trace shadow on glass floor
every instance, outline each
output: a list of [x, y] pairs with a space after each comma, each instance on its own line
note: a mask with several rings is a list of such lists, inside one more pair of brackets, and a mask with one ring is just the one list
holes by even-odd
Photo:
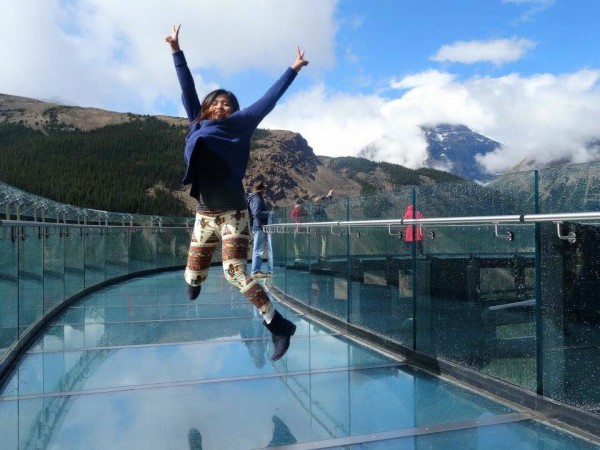
[[198, 300], [189, 303], [181, 273], [173, 272], [135, 279], [99, 291], [67, 310], [24, 356], [0, 395], [1, 449], [60, 448], [167, 449], [342, 448], [546, 448], [598, 448], [591, 443], [532, 419], [530, 415], [420, 371], [355, 343], [280, 304], [277, 308], [298, 326], [287, 356], [274, 363], [269, 358], [272, 347], [270, 336], [250, 303], [226, 283], [217, 267], [210, 274]]

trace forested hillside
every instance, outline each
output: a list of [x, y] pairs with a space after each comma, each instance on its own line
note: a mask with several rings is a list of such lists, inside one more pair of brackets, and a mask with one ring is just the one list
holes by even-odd
[[19, 188], [51, 199], [77, 206], [114, 211], [169, 215], [186, 214], [187, 208], [171, 194], [170, 189], [180, 189], [183, 170], [181, 147], [187, 128], [170, 124], [152, 117], [141, 117], [124, 124], [112, 125], [85, 132], [75, 132], [55, 126], [41, 130], [34, 130], [18, 123], [0, 123], [1, 156], [0, 161], [0, 180]]
[[328, 167], [350, 179], [356, 180], [361, 186], [361, 195], [383, 190], [387, 191], [394, 190], [407, 185], [418, 186], [426, 184], [461, 181], [465, 179], [450, 173], [428, 168], [423, 168], [415, 170], [396, 164], [384, 162], [377, 162], [361, 157], [340, 157], [332, 158], [328, 163]]

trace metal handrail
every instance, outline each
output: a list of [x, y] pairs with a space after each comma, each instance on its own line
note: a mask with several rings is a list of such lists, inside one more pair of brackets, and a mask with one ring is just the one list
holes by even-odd
[[396, 233], [392, 231], [392, 227], [415, 225], [421, 228], [426, 225], [494, 225], [496, 237], [513, 241], [515, 233], [509, 232], [503, 235], [498, 233], [498, 224], [517, 224], [547, 222], [554, 222], [557, 226], [557, 234], [559, 239], [573, 243], [577, 240], [575, 233], [571, 232], [567, 235], [562, 235], [561, 226], [564, 221], [577, 221], [600, 220], [600, 212], [581, 212], [575, 213], [533, 214], [510, 215], [482, 216], [446, 217], [441, 218], [399, 219], [363, 220], [347, 221], [305, 222], [301, 224], [295, 223], [278, 223], [263, 226], [263, 230], [267, 233], [279, 234], [286, 233], [286, 229], [304, 227], [309, 231], [313, 228], [330, 228], [333, 234], [335, 228], [380, 227], [378, 226], [388, 227], [391, 236], [402, 236], [402, 233]]
[[[308, 222], [276, 223], [263, 226], [263, 230], [268, 233], [285, 233], [287, 228], [320, 228], [371, 227], [383, 226], [387, 227], [413, 225], [423, 226], [428, 225], [462, 225], [485, 224], [490, 225], [547, 222], [559, 224], [565, 221], [577, 221], [600, 220], [600, 212], [581, 212], [575, 213], [533, 214], [486, 216], [473, 216], [411, 219], [391, 219], [369, 220], [341, 221]], [[101, 228], [109, 228], [120, 229], [124, 228], [147, 229], [167, 228], [172, 229], [189, 229], [184, 225], [180, 226], [156, 225], [142, 225], [118, 224], [112, 225], [72, 224], [61, 222], [26, 221], [14, 220], [0, 220], [0, 227], [9, 226], [35, 227], [40, 226], [44, 227]]]
[[518, 223], [555, 222], [589, 220], [600, 220], [600, 212], [582, 212], [578, 213], [533, 214], [486, 216], [475, 216], [432, 218], [408, 219], [391, 219], [369, 220], [343, 221], [312, 222], [296, 223], [278, 223], [263, 226], [263, 229], [268, 232], [272, 229], [280, 228], [305, 227], [362, 227], [385, 226], [422, 225], [454, 225], [477, 224]]
[[124, 224], [126, 225], [118, 224], [113, 225], [85, 224], [74, 224], [59, 222], [23, 221], [13, 220], [0, 220], [0, 227], [38, 227], [51, 228], [55, 227], [62, 228], [90, 228], [113, 229], [154, 229], [152, 230], [161, 229], [190, 229], [184, 225], [179, 226], [151, 225], [134, 225]]

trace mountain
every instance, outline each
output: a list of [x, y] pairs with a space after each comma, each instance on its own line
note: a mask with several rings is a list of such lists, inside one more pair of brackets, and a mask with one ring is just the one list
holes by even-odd
[[428, 157], [425, 162], [425, 166], [437, 169], [445, 170], [468, 179], [484, 181], [490, 177], [477, 162], [475, 158], [477, 154], [483, 155], [499, 148], [501, 144], [471, 130], [463, 125], [440, 124], [436, 126], [422, 126], [421, 128], [426, 138], [428, 145]]
[[[427, 157], [422, 165], [427, 168], [444, 171], [470, 180], [485, 181], [493, 177], [484, 171], [482, 166], [477, 161], [475, 157], [479, 154], [483, 155], [500, 147], [501, 144], [471, 130], [463, 125], [440, 124], [433, 126], [424, 126], [420, 127], [427, 144]], [[371, 160], [375, 159], [379, 153], [376, 144], [369, 144], [359, 151], [358, 155]]]
[[[148, 116], [63, 105], [26, 98], [0, 94], [0, 180], [23, 190], [61, 202], [94, 209], [152, 214], [175, 215], [189, 214], [195, 203], [180, 184], [184, 168], [182, 155], [183, 143], [188, 128], [186, 119], [164, 116]], [[247, 189], [260, 179], [267, 184], [266, 198], [275, 206], [290, 205], [298, 196], [309, 201], [333, 189], [336, 196], [354, 196], [373, 191], [391, 191], [405, 185], [423, 185], [460, 179], [450, 173], [429, 169], [413, 170], [394, 164], [353, 157], [333, 158], [317, 155], [301, 135], [291, 131], [258, 129], [253, 137], [248, 171], [244, 183]]]
[[[475, 158], [477, 154], [484, 155], [499, 148], [502, 144], [473, 131], [463, 125], [440, 124], [435, 126], [422, 126], [421, 128], [427, 140], [428, 146], [428, 157], [425, 162], [425, 166], [442, 170], [446, 170], [467, 179], [482, 181], [490, 181], [497, 176], [485, 172]], [[524, 158], [504, 173], [525, 172], [540, 169], [545, 169], [565, 166], [574, 164], [573, 158], [565, 157], [542, 163], [534, 158]], [[600, 138], [592, 139], [585, 145], [586, 153], [600, 155]]]

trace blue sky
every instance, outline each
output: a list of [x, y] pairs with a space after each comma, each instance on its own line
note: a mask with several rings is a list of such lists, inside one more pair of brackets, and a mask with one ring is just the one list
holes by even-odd
[[426, 156], [426, 145], [420, 126], [441, 123], [459, 123], [502, 143], [502, 148], [479, 159], [488, 172], [502, 172], [531, 159], [543, 163], [560, 159], [578, 163], [599, 159], [599, 148], [588, 144], [600, 136], [600, 29], [595, 22], [600, 15], [600, 0], [172, 0], [163, 3], [156, 0], [1, 0], [0, 33], [4, 44], [0, 50], [4, 68], [0, 76], [0, 93], [124, 112], [184, 116], [170, 54], [163, 39], [174, 23], [182, 22], [180, 41], [194, 74], [199, 96], [219, 86], [236, 92], [243, 107], [259, 97], [293, 60], [296, 44], [303, 48], [310, 63], [261, 126], [300, 132], [318, 155], [335, 156], [358, 155], [363, 148], [375, 149], [374, 158], [419, 168]]

